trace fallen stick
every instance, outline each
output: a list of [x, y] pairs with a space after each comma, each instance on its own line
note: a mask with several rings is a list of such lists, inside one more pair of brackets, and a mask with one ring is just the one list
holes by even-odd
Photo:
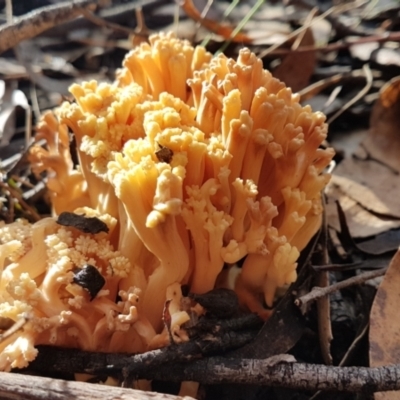
[[302, 307], [309, 303], [326, 296], [336, 291], [358, 284], [362, 284], [371, 279], [382, 276], [386, 273], [387, 267], [372, 271], [365, 272], [345, 280], [339, 282], [329, 286], [323, 287], [313, 287], [311, 291], [305, 295], [302, 296], [295, 299], [295, 303], [298, 307]]
[[[392, 365], [372, 368], [364, 367], [337, 367], [321, 365], [279, 361], [289, 356], [283, 355], [262, 360], [242, 359], [231, 359], [220, 357], [207, 358], [188, 363], [173, 363], [146, 370], [139, 378], [160, 380], [174, 382], [180, 382], [184, 380], [195, 381], [205, 384], [219, 384], [224, 383], [282, 387], [306, 391], [324, 390], [338, 392], [359, 392], [370, 393], [374, 392], [400, 390], [400, 365]], [[35, 376], [22, 375], [0, 372], [0, 398], [6, 400], [53, 400], [71, 398], [78, 400], [95, 399], [127, 399], [126, 395], [130, 394], [131, 398], [142, 400], [153, 399], [157, 400], [166, 399], [179, 399], [175, 397], [160, 397], [152, 393], [143, 393], [141, 397], [135, 397], [136, 393], [129, 389], [124, 389], [87, 383], [63, 381]]]
[[129, 400], [133, 399], [138, 400], [195, 400], [187, 396], [183, 397], [171, 395], [110, 386], [81, 382], [70, 381], [19, 374], [0, 372], [0, 398], [3, 400], [63, 400], [67, 399], [82, 400]]
[[155, 369], [146, 371], [146, 379], [153, 379], [169, 381], [179, 381], [184, 380], [197, 381], [203, 384], [240, 384], [281, 387], [309, 391], [322, 390], [338, 392], [359, 392], [370, 393], [384, 391], [400, 390], [400, 364], [373, 368], [363, 367], [337, 367], [313, 364], [286, 362], [270, 363], [284, 356], [275, 356], [263, 360], [245, 359], [237, 359], [218, 357], [207, 358], [187, 364], [176, 364], [161, 366]]
[[83, 14], [84, 10], [92, 10], [96, 8], [96, 1], [92, 0], [76, 0], [59, 3], [54, 5], [39, 8], [20, 17], [15, 18], [12, 23], [5, 24], [0, 27], [0, 53], [12, 48], [24, 40], [29, 39], [38, 35], [44, 31], [65, 22], [75, 18]]

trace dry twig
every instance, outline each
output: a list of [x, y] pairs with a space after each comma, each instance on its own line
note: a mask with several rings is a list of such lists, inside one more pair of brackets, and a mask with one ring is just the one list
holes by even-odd
[[[330, 301], [329, 297], [325, 296], [317, 300], [318, 323], [319, 339], [322, 356], [325, 364], [332, 365], [331, 344], [333, 338], [331, 322], [331, 314]], [[328, 247], [328, 227], [326, 215], [326, 203], [325, 196], [322, 196], [323, 206], [324, 204], [323, 219], [319, 243], [321, 247], [320, 258], [321, 263], [324, 265], [328, 264], [329, 260]], [[324, 288], [329, 286], [329, 271], [318, 271], [318, 284]]]
[[0, 26], [0, 53], [1, 53], [15, 46], [22, 41], [36, 36], [44, 31], [62, 23], [77, 17], [82, 14], [84, 9], [95, 9], [97, 1], [89, 0], [74, 0], [40, 8], [20, 17], [14, 19], [13, 23]]
[[386, 273], [387, 267], [373, 271], [366, 272], [353, 277], [323, 288], [319, 287], [315, 287], [307, 294], [296, 299], [295, 304], [300, 307], [304, 306], [308, 303], [316, 300], [320, 298], [328, 295], [336, 291], [341, 290], [350, 286], [363, 283], [369, 280], [383, 275]]
[[[276, 50], [284, 44], [292, 39], [296, 38], [299, 35], [304, 31], [310, 28], [314, 24], [318, 21], [325, 19], [329, 15], [333, 13], [345, 12], [346, 11], [358, 7], [363, 4], [365, 4], [365, 0], [360, 2], [357, 0], [355, 2], [349, 3], [342, 5], [334, 6], [329, 9], [325, 12], [317, 17], [316, 17], [309, 23], [302, 26], [291, 33], [282, 41], [276, 43], [258, 54], [258, 58], [263, 58], [270, 55], [275, 54]], [[293, 49], [295, 50], [290, 49], [289, 52], [298, 51], [302, 48]], [[320, 49], [312, 46], [316, 50]]]
[[83, 16], [90, 21], [96, 25], [111, 29], [115, 31], [119, 31], [124, 33], [128, 35], [133, 34], [139, 34], [136, 29], [134, 29], [117, 24], [106, 20], [102, 18], [97, 16], [90, 11], [86, 9], [83, 9], [82, 12]]
[[303, 46], [296, 49], [280, 49], [275, 47], [271, 50], [270, 50], [272, 46], [264, 51], [266, 52], [268, 50], [267, 56], [282, 56], [286, 55], [290, 53], [306, 53], [318, 51], [318, 52], [327, 53], [344, 49], [346, 49], [354, 45], [377, 42], [375, 43], [383, 43], [391, 41], [396, 42], [400, 41], [400, 32], [391, 32], [383, 34], [374, 36], [375, 35], [353, 39], [353, 38], [346, 41], [339, 41], [323, 46]]

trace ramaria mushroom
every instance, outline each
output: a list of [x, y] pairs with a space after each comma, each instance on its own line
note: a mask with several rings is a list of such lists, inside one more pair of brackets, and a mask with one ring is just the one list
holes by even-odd
[[[330, 178], [324, 171], [333, 156], [333, 150], [319, 148], [328, 133], [324, 115], [300, 105], [298, 96], [263, 68], [262, 61], [247, 49], [242, 49], [236, 61], [221, 54], [213, 58], [201, 47], [194, 47], [170, 34], [151, 35], [149, 44], [142, 44], [128, 54], [114, 84], [91, 81], [70, 87], [76, 102], [66, 102], [53, 112], [59, 119], [52, 132], [71, 130], [75, 136], [80, 163], [79, 169], [86, 185], [89, 204], [99, 218], [106, 217], [119, 227], [113, 233], [85, 234], [70, 228], [54, 227], [49, 219], [49, 232], [39, 223], [32, 227], [25, 244], [18, 245], [11, 239], [0, 247], [0, 258], [4, 264], [4, 287], [28, 287], [35, 300], [24, 300], [29, 310], [51, 328], [38, 334], [43, 342], [78, 346], [85, 349], [143, 351], [160, 337], [167, 344], [162, 318], [164, 305], [171, 291], [184, 284], [193, 292], [201, 294], [214, 288], [224, 266], [246, 258], [234, 286], [242, 306], [267, 318], [274, 300], [276, 289], [295, 281], [298, 255], [320, 226], [322, 209], [320, 193]], [[86, 290], [73, 283], [73, 267], [93, 264], [106, 280], [105, 286], [91, 302]], [[23, 275], [28, 269], [19, 267], [18, 260], [24, 262], [37, 251], [47, 255], [46, 261], [39, 263], [33, 276]], [[177, 322], [172, 329], [182, 341], [186, 339], [183, 324], [186, 310], [173, 306]], [[10, 289], [3, 303], [15, 307], [16, 291]], [[128, 349], [122, 346], [120, 338], [129, 334], [133, 339]], [[32, 245], [35, 235], [42, 238], [39, 251]], [[168, 157], [160, 157], [160, 148], [169, 149]], [[60, 174], [48, 163], [48, 169]], [[13, 277], [15, 269], [22, 274]], [[57, 188], [48, 185], [52, 193]], [[117, 302], [117, 292], [122, 300]]]
[[[58, 112], [61, 122], [67, 124], [80, 139], [82, 158], [89, 157], [91, 173], [114, 190], [120, 206], [111, 213], [122, 221], [119, 250], [144, 272], [121, 283], [126, 288], [137, 285], [144, 291], [144, 311], [157, 330], [161, 329], [161, 315], [166, 288], [175, 282], [189, 284], [192, 291], [201, 293], [212, 289], [225, 263], [234, 263], [247, 256], [237, 283], [237, 290], [242, 303], [253, 311], [264, 314], [264, 301], [271, 307], [276, 288], [296, 280], [296, 261], [300, 251], [319, 228], [321, 221], [320, 192], [330, 177], [323, 173], [333, 154], [332, 150], [319, 148], [327, 132], [324, 115], [299, 104], [299, 97], [262, 67], [262, 61], [247, 49], [241, 50], [237, 61], [220, 55], [212, 59], [209, 54], [169, 35], [152, 35], [149, 44], [143, 44], [127, 55], [123, 68], [118, 75], [117, 86], [93, 83], [72, 87], [77, 104], [64, 103]], [[157, 155], [161, 146], [170, 149], [172, 154], [167, 163]], [[134, 245], [126, 249], [127, 237]]]

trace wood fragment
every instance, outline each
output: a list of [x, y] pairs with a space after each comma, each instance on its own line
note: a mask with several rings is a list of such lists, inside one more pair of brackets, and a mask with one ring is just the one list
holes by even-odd
[[[331, 344], [333, 337], [331, 322], [330, 302], [329, 295], [318, 298], [317, 301], [318, 325], [319, 339], [322, 357], [326, 365], [332, 365], [333, 361], [331, 353]], [[324, 289], [329, 286], [329, 271], [320, 271], [318, 279], [318, 284]]]
[[[331, 308], [329, 296], [324, 296], [317, 299], [318, 327], [319, 341], [322, 357], [326, 365], [332, 365], [333, 362], [331, 352], [331, 344], [333, 337], [331, 322]], [[326, 214], [326, 199], [324, 195], [322, 196], [323, 210], [323, 218], [320, 237], [319, 239], [320, 253], [316, 257], [317, 262], [322, 265], [326, 265], [330, 262], [328, 250], [328, 228]], [[317, 281], [319, 286], [324, 287], [322, 288], [329, 286], [330, 276], [328, 271], [319, 271]]]
[[82, 15], [84, 9], [89, 9], [93, 10], [96, 6], [96, 2], [92, 0], [75, 0], [73, 1], [68, 1], [49, 6], [39, 8], [33, 11], [15, 19], [12, 23], [0, 26], [0, 53], [1, 53], [15, 46], [24, 40], [32, 38], [38, 35], [44, 31], [53, 27]]
[[69, 381], [19, 374], [0, 372], [0, 398], [3, 400], [63, 400], [67, 399], [82, 400], [129, 400], [133, 399], [138, 400], [191, 400], [192, 398], [187, 396], [183, 397], [152, 392], [147, 392], [131, 389], [81, 382]]

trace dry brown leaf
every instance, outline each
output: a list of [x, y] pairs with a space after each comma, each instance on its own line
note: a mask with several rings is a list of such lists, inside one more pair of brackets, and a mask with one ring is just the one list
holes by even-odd
[[380, 97], [376, 102], [373, 108], [370, 121], [370, 129], [369, 134], [363, 143], [370, 156], [400, 173], [400, 132], [399, 128], [400, 124], [400, 75], [383, 86], [380, 92]]
[[[399, 200], [400, 186], [400, 176], [387, 167], [373, 160], [361, 160], [350, 157], [341, 162], [335, 171], [332, 179], [332, 183], [338, 186], [350, 197], [356, 201], [366, 209], [382, 216], [400, 218], [400, 204]], [[398, 157], [400, 158], [400, 151]]]
[[[370, 330], [369, 335], [370, 349], [369, 351], [371, 367], [378, 367], [390, 364], [400, 364], [400, 320], [398, 317], [398, 309], [400, 301], [400, 250], [398, 250], [391, 262], [382, 282], [379, 287], [371, 310], [370, 319]], [[400, 392], [387, 392], [375, 393], [375, 400], [394, 400], [400, 398]]]
[[[272, 72], [275, 77], [285, 82], [287, 86], [291, 87], [293, 92], [297, 92], [307, 86], [314, 71], [316, 63], [316, 52], [298, 53], [294, 52], [288, 54], [276, 68]], [[306, 31], [298, 47], [299, 49], [303, 46], [310, 46], [315, 44], [312, 31], [309, 27]]]
[[378, 216], [361, 207], [357, 202], [348, 196], [337, 186], [331, 183], [327, 188], [328, 202], [326, 209], [328, 224], [336, 230], [340, 232], [340, 228], [335, 201], [338, 200], [346, 216], [346, 221], [351, 234], [353, 238], [363, 238], [379, 234], [388, 230], [400, 227], [400, 220], [395, 220]]

